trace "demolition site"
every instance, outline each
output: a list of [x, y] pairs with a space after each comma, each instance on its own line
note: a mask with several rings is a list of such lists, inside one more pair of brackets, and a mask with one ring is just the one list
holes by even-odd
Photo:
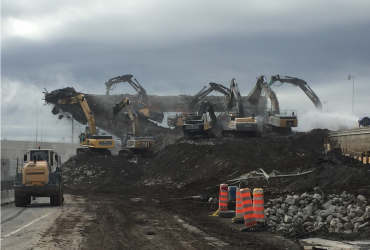
[[[52, 107], [52, 114], [61, 119], [73, 119], [86, 127], [73, 149], [74, 153], [64, 160], [57, 148], [32, 147], [19, 156], [13, 186], [2, 192], [2, 209], [9, 209], [9, 219], [12, 210], [40, 214], [27, 224], [31, 227], [44, 221], [36, 236], [27, 236], [20, 231], [7, 229], [13, 227], [9, 220], [2, 221], [2, 246], [12, 249], [370, 249], [370, 119], [364, 116], [358, 120], [358, 128], [333, 131], [323, 128], [300, 133], [294, 130], [299, 124], [299, 112], [295, 110], [281, 110], [274, 89], [274, 82], [290, 84], [299, 87], [320, 113], [322, 106], [320, 99], [303, 79], [292, 77], [273, 76], [268, 80], [261, 75], [248, 96], [241, 96], [237, 80], [232, 78], [229, 87], [211, 82], [193, 96], [149, 96], [144, 87], [130, 74], [109, 79], [105, 84], [106, 92], [99, 95], [78, 92], [72, 87], [45, 91], [44, 102]], [[117, 84], [130, 85], [137, 91], [137, 95], [119, 94], [114, 89]], [[209, 95], [213, 92], [218, 92], [218, 96]]]

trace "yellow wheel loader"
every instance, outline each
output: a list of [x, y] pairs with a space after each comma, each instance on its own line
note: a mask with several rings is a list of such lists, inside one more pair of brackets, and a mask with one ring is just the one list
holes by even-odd
[[55, 153], [53, 149], [41, 149], [39, 145], [38, 149], [31, 149], [28, 153], [24, 155], [24, 166], [22, 167], [17, 166], [14, 185], [15, 199], [15, 207], [24, 207], [31, 204], [31, 197], [50, 197], [50, 204], [53, 206], [61, 206], [64, 200], [63, 195], [63, 183], [61, 167], [61, 158]]

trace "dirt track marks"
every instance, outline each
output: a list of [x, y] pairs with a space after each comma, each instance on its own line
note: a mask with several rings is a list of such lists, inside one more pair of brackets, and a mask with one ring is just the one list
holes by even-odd
[[86, 240], [84, 231], [84, 227], [88, 225], [90, 221], [94, 220], [94, 214], [88, 212], [87, 208], [88, 204], [84, 203], [84, 199], [82, 197], [65, 195], [65, 202], [62, 208], [62, 212], [56, 220], [54, 225], [45, 233], [38, 243], [36, 249], [80, 249], [82, 244]]

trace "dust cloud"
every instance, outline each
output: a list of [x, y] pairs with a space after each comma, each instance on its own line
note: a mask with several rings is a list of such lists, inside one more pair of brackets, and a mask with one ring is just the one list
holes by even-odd
[[298, 114], [298, 127], [295, 129], [296, 131], [305, 132], [318, 128], [323, 129], [328, 129], [333, 131], [340, 130], [349, 129], [358, 127], [358, 117], [352, 114], [344, 112], [329, 112], [331, 113], [325, 112], [316, 111], [312, 112], [307, 112]]

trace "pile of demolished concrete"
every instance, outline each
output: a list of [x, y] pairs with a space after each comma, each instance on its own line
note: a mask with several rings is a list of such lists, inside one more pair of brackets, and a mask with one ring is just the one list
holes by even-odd
[[112, 191], [113, 186], [115, 191], [119, 191], [136, 183], [140, 179], [143, 174], [137, 164], [146, 164], [146, 162], [142, 162], [135, 158], [130, 160], [128, 160], [118, 156], [112, 156], [108, 157], [104, 156], [97, 156], [93, 157], [86, 154], [79, 154], [70, 158], [64, 163], [62, 165], [62, 169], [65, 188], [69, 190], [88, 190]]
[[352, 234], [366, 231], [370, 231], [369, 229], [370, 207], [367, 200], [364, 196], [360, 195], [356, 196], [344, 192], [340, 195], [325, 195], [317, 193], [312, 194], [305, 193], [301, 195], [288, 195], [285, 199], [281, 197], [273, 199], [269, 199], [265, 211], [265, 216], [267, 224], [271, 227], [271, 231], [284, 236], [294, 238], [302, 237], [313, 232], [336, 233]]

